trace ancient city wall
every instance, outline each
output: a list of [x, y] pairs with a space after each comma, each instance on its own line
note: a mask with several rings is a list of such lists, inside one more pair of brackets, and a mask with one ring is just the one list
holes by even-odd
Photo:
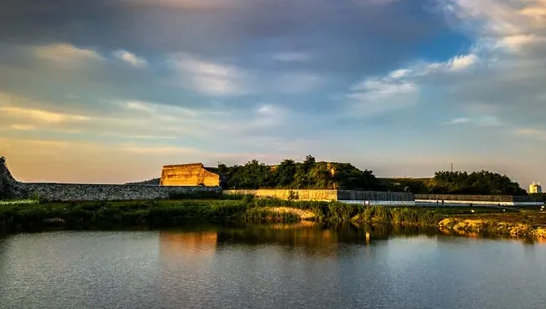
[[145, 200], [168, 199], [173, 195], [193, 194], [197, 192], [221, 192], [221, 187], [199, 187], [177, 186], [157, 186], [135, 185], [117, 185], [95, 184], [67, 184], [45, 183], [23, 183], [22, 185], [26, 196], [22, 196], [18, 198], [39, 197], [37, 198], [54, 201], [105, 201], [128, 200]]
[[334, 200], [371, 201], [390, 201], [394, 202], [401, 201], [414, 201], [414, 197], [412, 193], [398, 192], [385, 192], [367, 191], [345, 190], [328, 190], [280, 189], [259, 189], [257, 190], [225, 190], [223, 194], [253, 195], [257, 197], [265, 197], [282, 199], [313, 200], [330, 201]]
[[220, 175], [207, 171], [202, 164], [198, 163], [196, 164], [171, 165], [163, 166], [160, 184], [163, 186], [197, 186], [201, 185], [208, 186], [220, 186]]
[[414, 199], [418, 200], [451, 201], [465, 201], [498, 202], [529, 202], [534, 201], [531, 197], [527, 196], [521, 196], [499, 195], [460, 195], [438, 194], [416, 194]]
[[346, 200], [369, 201], [413, 201], [416, 199], [412, 193], [400, 192], [390, 192], [368, 191], [346, 190], [337, 190], [338, 200]]
[[224, 194], [247, 195], [253, 195], [260, 198], [274, 198], [286, 200], [290, 199], [305, 200], [311, 200], [328, 201], [337, 200], [337, 190], [305, 190], [293, 189], [295, 190], [287, 189], [258, 189], [256, 190], [224, 190], [223, 192]]
[[127, 200], [142, 200], [169, 199], [171, 195], [193, 194], [199, 192], [221, 192], [221, 188], [217, 186], [213, 187], [193, 186], [159, 186], [137, 185], [119, 185], [97, 184], [73, 184], [51, 183], [25, 183], [17, 182], [11, 175], [5, 163], [5, 159], [0, 158], [0, 198], [4, 197], [12, 199], [26, 199], [35, 197], [46, 200], [55, 201], [104, 201]]

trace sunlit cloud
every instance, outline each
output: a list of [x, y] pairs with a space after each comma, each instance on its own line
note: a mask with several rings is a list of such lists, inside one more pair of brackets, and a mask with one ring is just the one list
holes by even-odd
[[470, 123], [471, 121], [471, 119], [466, 117], [462, 117], [458, 118], [455, 118], [449, 121], [444, 123], [444, 124], [448, 125], [452, 125], [463, 124]]
[[520, 136], [531, 138], [546, 142], [546, 130], [543, 130], [531, 128], [520, 128], [515, 131], [516, 134]]
[[15, 130], [24, 131], [32, 131], [37, 129], [38, 128], [34, 125], [24, 124], [14, 124], [9, 127]]
[[137, 111], [142, 112], [152, 112], [155, 110], [153, 106], [151, 106], [151, 104], [143, 102], [137, 101], [129, 101], [123, 103], [126, 108]]
[[75, 121], [77, 122], [86, 121], [90, 120], [90, 117], [78, 115], [73, 115], [60, 113], [41, 110], [24, 108], [9, 106], [0, 106], [0, 111], [7, 115], [21, 119], [31, 119], [46, 122], [55, 123]]
[[478, 126], [487, 127], [500, 126], [504, 124], [497, 118], [497, 117], [489, 115], [484, 115], [486, 116], [468, 117], [463, 117], [455, 118], [447, 122], [444, 122], [445, 125], [452, 125], [473, 124]]
[[346, 96], [350, 103], [349, 112], [352, 117], [371, 116], [399, 109], [406, 108], [415, 104], [420, 90], [417, 84], [407, 81], [402, 81], [394, 79], [390, 77], [380, 79], [378, 78], [369, 78], [351, 87], [350, 91]]
[[198, 92], [206, 95], [217, 96], [227, 96], [240, 95], [248, 92], [246, 82], [247, 74], [237, 67], [204, 60], [192, 55], [182, 53], [173, 56], [170, 61], [178, 71], [178, 78], [183, 85], [187, 82], [189, 87]]
[[146, 66], [148, 62], [145, 58], [136, 56], [134, 53], [129, 52], [125, 50], [118, 50], [114, 52], [114, 55], [119, 59], [135, 67], [141, 68], [142, 67]]
[[70, 44], [62, 43], [54, 44], [35, 47], [35, 52], [37, 57], [45, 60], [55, 62], [59, 64], [76, 64], [89, 61], [100, 61], [105, 59], [95, 51], [91, 49], [80, 48]]

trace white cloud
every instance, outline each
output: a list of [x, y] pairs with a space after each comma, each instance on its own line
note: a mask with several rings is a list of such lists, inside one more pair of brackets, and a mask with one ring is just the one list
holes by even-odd
[[147, 65], [147, 61], [145, 58], [136, 56], [134, 53], [129, 52], [125, 50], [118, 50], [114, 52], [114, 55], [119, 59], [134, 66], [139, 68], [143, 67]]
[[320, 75], [310, 72], [271, 72], [256, 70], [249, 70], [237, 66], [206, 60], [196, 56], [183, 53], [179, 53], [171, 57], [170, 62], [176, 70], [176, 82], [190, 88], [199, 93], [210, 96], [217, 97], [221, 97], [238, 96], [270, 92], [291, 94], [308, 92], [317, 89], [325, 83], [325, 79]]
[[411, 72], [411, 70], [407, 69], [401, 69], [393, 71], [389, 74], [389, 78], [390, 77], [394, 79], [397, 79], [402, 78], [410, 74]]
[[128, 109], [137, 111], [142, 112], [146, 112], [150, 113], [154, 111], [155, 110], [155, 106], [150, 104], [146, 102], [136, 101], [127, 101], [122, 103], [124, 107]]
[[440, 2], [448, 14], [457, 16], [457, 18], [469, 27], [473, 27], [477, 31], [478, 41], [478, 45], [482, 41], [488, 41], [492, 39], [496, 41], [495, 47], [503, 47], [506, 51], [518, 53], [523, 49], [534, 45], [543, 44], [545, 37], [544, 29], [546, 26], [546, 2], [543, 0], [482, 0], [478, 1], [466, 0], [445, 0]]
[[26, 124], [14, 124], [10, 126], [10, 127], [15, 130], [26, 131], [30, 131], [35, 130], [38, 128], [34, 125]]
[[451, 59], [448, 63], [448, 67], [450, 71], [458, 71], [466, 69], [472, 66], [478, 62], [478, 58], [477, 56], [473, 54], [468, 54], [470, 55], [458, 56], [457, 56]]
[[274, 126], [282, 124], [286, 119], [287, 115], [287, 111], [280, 107], [276, 105], [268, 104], [263, 104], [258, 107], [256, 111], [257, 117], [253, 120], [254, 126], [258, 127], [269, 126]]
[[199, 150], [192, 148], [181, 147], [157, 146], [158, 147], [150, 146], [124, 146], [119, 149], [122, 151], [130, 152], [140, 154], [168, 155], [169, 154], [194, 154], [199, 153]]
[[188, 80], [191, 88], [196, 91], [206, 95], [217, 96], [231, 96], [244, 94], [248, 92], [246, 79], [248, 78], [245, 72], [237, 67], [204, 60], [192, 55], [181, 53], [171, 57], [171, 62], [178, 71], [179, 77], [183, 83]]
[[86, 121], [90, 119], [90, 117], [79, 115], [75, 115], [67, 114], [35, 109], [22, 108], [18, 107], [10, 106], [0, 106], [0, 111], [11, 117], [14, 117], [19, 119], [36, 120], [44, 122], [55, 123], [74, 121]]
[[479, 62], [478, 56], [474, 54], [468, 54], [466, 55], [461, 55], [455, 56], [448, 60], [444, 62], [436, 62], [432, 63], [418, 64], [416, 68], [413, 68], [412, 72], [414, 72], [413, 76], [423, 76], [441, 73], [458, 72], [463, 71], [470, 68]]
[[531, 128], [520, 128], [515, 131], [516, 134], [520, 136], [532, 138], [543, 141], [546, 141], [546, 130], [543, 130]]
[[393, 95], [415, 93], [419, 90], [417, 85], [413, 83], [405, 81], [394, 81], [387, 79], [369, 78], [360, 83], [357, 84], [351, 88], [351, 90], [360, 94], [365, 94], [366, 96], [375, 97], [389, 96]]
[[495, 116], [489, 115], [484, 115], [486, 116], [466, 117], [455, 118], [443, 124], [448, 125], [471, 124], [473, 124], [478, 126], [487, 127], [498, 126], [502, 125], [502, 124], [499, 119]]
[[465, 124], [471, 122], [471, 119], [466, 117], [461, 117], [459, 118], [455, 118], [449, 121], [444, 123], [444, 124], [449, 125]]
[[39, 46], [35, 48], [35, 52], [36, 56], [42, 59], [55, 62], [59, 64], [74, 64], [81, 63], [89, 61], [100, 61], [104, 59], [102, 56], [95, 51], [91, 49], [86, 49], [77, 47], [73, 45], [64, 43], [57, 44], [53, 44], [49, 45]]
[[350, 91], [346, 96], [349, 100], [350, 106], [348, 111], [351, 116], [356, 117], [365, 117], [387, 112], [392, 110], [405, 108], [416, 104], [420, 90], [417, 84], [407, 81], [394, 79], [390, 77], [381, 79], [375, 78], [369, 78], [353, 86]]
[[506, 36], [500, 39], [498, 43], [498, 46], [508, 50], [514, 53], [520, 53], [528, 46], [538, 43], [546, 43], [546, 37], [540, 37], [536, 35], [532, 34], [526, 34], [524, 35], [512, 35]]
[[273, 55], [273, 59], [278, 61], [285, 62], [305, 62], [310, 61], [314, 58], [313, 57], [310, 53], [300, 52], [286, 52], [282, 53], [278, 53]]

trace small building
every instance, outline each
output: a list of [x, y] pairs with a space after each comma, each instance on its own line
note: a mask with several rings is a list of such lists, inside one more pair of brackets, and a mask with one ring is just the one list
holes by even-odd
[[208, 186], [215, 187], [221, 185], [221, 176], [217, 173], [215, 168], [210, 168], [204, 167], [202, 163], [190, 163], [192, 164], [169, 165], [163, 166], [160, 183], [161, 186]]
[[533, 182], [534, 183], [530, 184], [528, 193], [531, 194], [542, 194], [542, 188], [540, 184], [541, 183], [537, 183]]

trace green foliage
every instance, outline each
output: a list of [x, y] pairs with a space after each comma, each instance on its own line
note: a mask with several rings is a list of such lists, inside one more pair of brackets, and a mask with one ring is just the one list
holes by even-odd
[[273, 222], [292, 223], [301, 221], [301, 217], [293, 213], [287, 212], [275, 212], [264, 209], [253, 208], [247, 211], [242, 217], [245, 222], [258, 223], [271, 223]]
[[329, 221], [334, 222], [345, 222], [349, 221], [361, 211], [363, 207], [361, 205], [345, 204], [337, 202], [328, 203], [328, 210], [325, 214]]
[[221, 192], [209, 191], [195, 191], [191, 193], [170, 193], [169, 195], [169, 199], [172, 200], [196, 199], [219, 199], [224, 197]]
[[242, 166], [237, 165], [229, 167], [224, 164], [218, 164], [218, 172], [227, 178], [227, 183], [226, 187], [230, 189], [253, 189], [276, 188], [307, 189], [317, 189], [378, 190], [384, 189], [382, 183], [374, 176], [372, 171], [362, 171], [350, 164], [344, 163], [338, 163], [316, 162], [315, 158], [308, 155], [303, 162], [297, 162], [288, 159], [281, 162], [278, 166], [272, 167], [266, 165], [255, 160], [249, 162]]
[[441, 171], [435, 173], [434, 177], [430, 179], [425, 178], [421, 179], [403, 178], [405, 179], [384, 179], [383, 182], [391, 191], [403, 191], [407, 188], [415, 194], [457, 194], [480, 195], [526, 195], [526, 191], [521, 188], [517, 182], [512, 182], [510, 178], [504, 175], [487, 171], [474, 172], [470, 173], [464, 172], [451, 172]]
[[429, 194], [430, 192], [429, 183], [431, 179], [429, 178], [395, 178], [388, 179], [390, 178], [385, 178], [380, 180], [386, 188], [391, 191], [396, 192], [402, 192], [407, 190], [415, 194]]
[[363, 208], [357, 217], [357, 220], [364, 223], [389, 223], [407, 225], [418, 225], [425, 226], [429, 225], [434, 226], [446, 216], [437, 210], [418, 208], [407, 208], [392, 207], [372, 206]]
[[431, 193], [444, 194], [471, 194], [494, 195], [526, 195], [526, 191], [521, 188], [518, 183], [512, 182], [510, 178], [504, 175], [487, 171], [482, 171], [478, 172], [474, 172], [469, 174], [465, 172], [437, 172], [430, 183]]
[[29, 197], [29, 201], [30, 200], [34, 201], [38, 203], [44, 203], [48, 201], [43, 197], [39, 195], [40, 194], [36, 192], [32, 192]]
[[297, 192], [292, 190], [290, 190], [289, 193], [288, 200], [298, 200], [299, 198], [299, 196]]
[[374, 206], [368, 207], [355, 204], [345, 204], [337, 202], [295, 201], [245, 198], [237, 200], [207, 200], [152, 201], [110, 202], [85, 202], [26, 204], [11, 204], [0, 206], [0, 232], [37, 231], [51, 227], [51, 222], [62, 222], [61, 227], [69, 229], [102, 229], [136, 227], [156, 228], [183, 225], [191, 221], [208, 222], [242, 221], [249, 222], [296, 222], [302, 220], [297, 213], [288, 211], [284, 212], [269, 210], [271, 208], [286, 207], [313, 212], [315, 221], [334, 224], [353, 221], [365, 223], [389, 223], [420, 226], [436, 226], [444, 217], [471, 214], [471, 209], [476, 211], [472, 215], [486, 215], [492, 212], [498, 212], [505, 214], [502, 210], [490, 208], [421, 208], [415, 207], [407, 208]]

